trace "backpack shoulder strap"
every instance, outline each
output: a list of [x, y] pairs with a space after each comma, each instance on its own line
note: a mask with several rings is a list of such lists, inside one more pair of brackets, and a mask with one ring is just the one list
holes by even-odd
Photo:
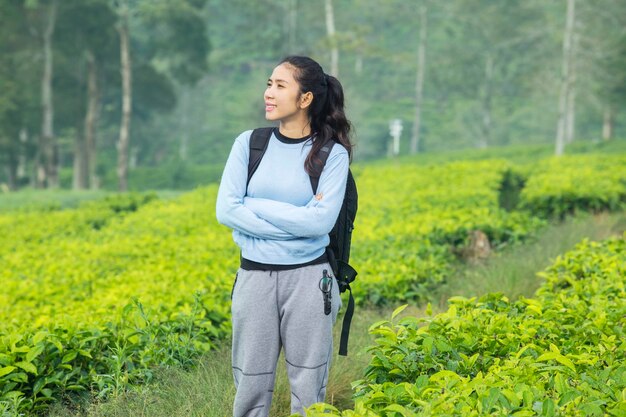
[[249, 182], [258, 167], [263, 156], [267, 148], [273, 129], [273, 127], [267, 127], [261, 128], [254, 129], [251, 135], [249, 145], [250, 145], [249, 154], [248, 170], [247, 185]]
[[333, 147], [335, 143], [334, 139], [330, 141], [320, 149], [317, 155], [318, 158], [314, 160], [313, 164], [314, 168], [314, 175], [310, 175], [310, 180], [314, 195], [317, 194], [317, 188], [319, 184], [319, 180], [324, 167], [326, 162]]

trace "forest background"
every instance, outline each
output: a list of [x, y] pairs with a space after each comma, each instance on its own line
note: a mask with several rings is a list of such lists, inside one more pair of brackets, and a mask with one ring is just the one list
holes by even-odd
[[618, 0], [577, 1], [497, 0], [434, 1], [419, 0], [0, 0], [0, 186], [4, 192], [26, 188], [55, 188], [129, 190], [158, 189], [186, 189], [218, 180], [233, 140], [241, 131], [265, 125], [262, 95], [267, 77], [281, 57], [291, 54], [310, 55], [341, 80], [345, 88], [348, 114], [356, 129], [356, 161], [379, 158], [391, 155], [390, 120], [402, 120], [399, 154], [516, 145], [546, 145], [563, 154], [572, 141], [598, 142], [626, 136], [623, 110], [626, 103], [626, 3]]

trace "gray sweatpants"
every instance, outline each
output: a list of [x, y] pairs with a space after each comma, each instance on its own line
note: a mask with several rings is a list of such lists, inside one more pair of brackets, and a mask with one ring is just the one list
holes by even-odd
[[[303, 408], [324, 400], [329, 369], [333, 350], [332, 331], [341, 302], [336, 282], [328, 262], [286, 271], [249, 271], [239, 268], [233, 290], [232, 307], [233, 340], [232, 353], [232, 367], [236, 390], [233, 417], [247, 417], [268, 416], [272, 398], [277, 361], [282, 346], [284, 350], [288, 376], [291, 389], [291, 412], [304, 414]], [[324, 268], [332, 276], [331, 311], [329, 315], [324, 315], [324, 299], [320, 284]]]

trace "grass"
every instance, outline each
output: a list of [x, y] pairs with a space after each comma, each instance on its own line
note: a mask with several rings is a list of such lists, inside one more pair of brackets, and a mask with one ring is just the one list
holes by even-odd
[[17, 210], [24, 211], [46, 211], [73, 208], [77, 207], [81, 202], [105, 197], [109, 193], [101, 190], [85, 190], [81, 191], [24, 189], [17, 192], [4, 193], [0, 193], [0, 213], [8, 212]]
[[[537, 159], [548, 158], [554, 155], [554, 144], [531, 144], [517, 145], [495, 146], [485, 149], [468, 148], [440, 151], [427, 152], [419, 154], [400, 156], [395, 160], [399, 163], [426, 165], [436, 165], [456, 161], [464, 161], [494, 159], [504, 159], [517, 164], [523, 164], [536, 163]], [[565, 155], [593, 153], [598, 154], [626, 154], [626, 140], [621, 138], [609, 141], [602, 141], [584, 140], [576, 141], [566, 146]], [[364, 161], [367, 165], [388, 164], [390, 159], [378, 158], [377, 159]]]
[[[139, 387], [103, 402], [93, 401], [76, 406], [72, 409], [57, 405], [50, 411], [50, 417], [184, 417], [220, 417], [232, 415], [232, 403], [235, 392], [230, 364], [230, 343], [226, 340], [222, 348], [204, 355], [194, 370], [188, 372], [177, 368], [158, 369], [155, 373], [155, 383]], [[357, 309], [352, 325], [348, 357], [341, 357], [336, 354], [338, 346], [336, 346], [327, 389], [327, 401], [342, 409], [352, 406], [350, 383], [361, 377], [362, 371], [370, 360], [365, 348], [374, 342], [367, 330], [370, 325], [380, 317], [391, 315], [378, 310], [368, 309]], [[270, 413], [273, 417], [290, 415], [289, 388], [283, 356], [279, 357], [274, 399]], [[339, 319], [335, 328], [335, 340], [338, 341], [341, 328], [341, 323]]]
[[[173, 368], [156, 370], [155, 382], [102, 402], [94, 400], [72, 409], [58, 405], [50, 412], [49, 417], [200, 417], [219, 417], [232, 415], [232, 401], [235, 395], [231, 371], [229, 342], [225, 340], [225, 345], [219, 350], [205, 354], [194, 369], [189, 371]], [[479, 264], [459, 266], [456, 274], [444, 285], [433, 294], [433, 310], [437, 312], [445, 309], [447, 297], [454, 295], [475, 296], [498, 290], [513, 299], [521, 295], [531, 297], [540, 283], [535, 273], [544, 269], [560, 254], [564, 253], [584, 238], [599, 240], [626, 230], [626, 213], [607, 214], [578, 216], [546, 228], [531, 241], [525, 244], [512, 247]], [[369, 326], [376, 321], [390, 318], [394, 307], [388, 310], [357, 308], [351, 329], [349, 357], [334, 357], [329, 378], [326, 401], [341, 409], [352, 408], [351, 382], [361, 378], [370, 358], [366, 348], [374, 343], [368, 331]], [[270, 416], [286, 416], [290, 414], [289, 389], [282, 354], [279, 362], [275, 393]], [[409, 306], [401, 315], [423, 315], [423, 310], [418, 306]], [[335, 328], [335, 340], [338, 341], [341, 328], [341, 315]]]
[[449, 297], [457, 295], [468, 297], [479, 296], [489, 292], [501, 292], [513, 300], [521, 296], [532, 297], [541, 282], [536, 273], [543, 270], [553, 262], [557, 256], [573, 248], [575, 244], [586, 238], [593, 240], [601, 240], [613, 235], [622, 233], [626, 228], [626, 214], [617, 212], [594, 215], [582, 214], [545, 228], [526, 244], [515, 246], [494, 254], [485, 261], [472, 265], [460, 265], [455, 274], [443, 285], [435, 291], [432, 298], [442, 309]]
[[[0, 214], [16, 211], [50, 211], [76, 208], [84, 201], [103, 199], [105, 196], [118, 194], [114, 192], [102, 190], [67, 190], [63, 189], [49, 190], [40, 190], [28, 188], [16, 192], [0, 193]], [[156, 190], [155, 192], [160, 199], [166, 200], [175, 198], [186, 191], [177, 190]]]

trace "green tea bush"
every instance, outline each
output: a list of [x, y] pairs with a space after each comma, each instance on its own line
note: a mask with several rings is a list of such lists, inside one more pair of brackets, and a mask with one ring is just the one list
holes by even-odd
[[[341, 412], [326, 405], [314, 406], [307, 416], [447, 416], [452, 415], [475, 416], [582, 416], [626, 416], [626, 245], [626, 234], [599, 243], [584, 241], [541, 274], [546, 280], [533, 299], [522, 298], [513, 302], [499, 294], [489, 294], [479, 299], [450, 298], [447, 312], [426, 318], [406, 317], [396, 323], [384, 321], [371, 325], [370, 332], [378, 337], [375, 346], [371, 348], [372, 358], [363, 379], [355, 382], [355, 409]], [[395, 311], [392, 320], [402, 309]]]
[[[215, 199], [216, 187], [183, 196], [177, 201], [159, 201], [150, 196], [108, 199], [83, 205], [77, 210], [60, 211], [51, 218], [30, 218], [39, 229], [27, 221], [12, 226], [14, 232], [11, 250], [0, 250], [2, 292], [0, 296], [0, 399], [6, 407], [19, 407], [19, 411], [43, 410], [52, 401], [71, 396], [73, 392], [90, 392], [102, 396], [148, 379], [152, 367], [169, 364], [190, 365], [195, 356], [212, 348], [216, 340], [224, 339], [230, 333], [229, 300], [235, 266], [234, 245], [223, 227], [208, 223]], [[107, 220], [99, 224], [93, 222], [101, 219]]]
[[615, 211], [626, 207], [626, 156], [598, 155], [577, 155], [558, 158], [550, 158], [540, 162], [534, 169], [526, 185], [521, 194], [521, 208], [525, 209], [537, 216], [545, 218], [560, 218], [578, 211], [593, 212], [599, 212], [605, 210]]
[[[16, 212], [0, 214], [0, 281], [4, 287], [0, 295], [0, 410], [11, 408], [12, 412], [42, 410], [52, 401], [88, 391], [101, 397], [149, 379], [151, 370], [156, 364], [192, 364], [194, 356], [211, 348], [214, 340], [226, 338], [230, 331], [230, 293], [238, 263], [237, 250], [226, 227], [217, 224], [214, 211], [217, 189], [215, 185], [188, 192], [174, 200], [158, 200], [154, 194], [127, 194], [84, 203], [77, 208], [40, 213]], [[355, 167], [360, 195], [360, 206], [354, 234], [352, 260], [360, 275], [354, 286], [357, 302], [379, 305], [427, 300], [430, 290], [446, 280], [474, 230], [481, 230], [496, 249], [525, 240], [546, 222], [531, 211], [506, 211], [500, 200], [501, 187], [507, 172], [518, 172], [518, 168], [501, 159], [419, 166], [412, 162]], [[431, 354], [424, 351], [420, 360], [433, 372], [468, 369], [461, 378], [471, 378], [501, 359], [488, 349], [501, 344], [505, 336], [478, 338], [484, 352], [471, 364], [463, 364], [463, 355], [474, 358], [473, 342], [457, 352], [448, 350], [447, 369]], [[503, 320], [491, 306], [504, 302], [502, 309], [517, 310], [521, 316], [531, 306], [497, 299], [480, 306], [474, 302], [458, 301], [457, 313], [467, 314], [475, 308], [481, 311], [480, 319]], [[433, 334], [433, 350], [451, 346], [446, 336]], [[595, 170], [621, 169], [608, 160], [599, 162]], [[405, 375], [422, 375], [424, 369], [406, 365]], [[531, 182], [533, 169], [520, 171]], [[550, 173], [549, 164], [536, 171]], [[512, 336], [518, 334], [518, 327], [509, 329]], [[379, 384], [400, 384], [392, 379]], [[365, 396], [368, 389], [358, 388]], [[377, 375], [374, 368], [368, 378]]]
[[360, 198], [353, 240], [351, 257], [360, 273], [355, 293], [357, 302], [383, 305], [405, 300], [425, 300], [431, 289], [441, 284], [450, 273], [459, 253], [467, 246], [472, 231], [479, 230], [486, 234], [492, 247], [496, 248], [522, 241], [543, 225], [544, 221], [525, 212], [509, 212], [500, 207], [499, 191], [504, 175], [512, 169], [511, 164], [501, 160], [489, 160], [421, 166], [409, 164], [366, 166], [356, 172]]
[[185, 367], [190, 365], [195, 357], [215, 346], [216, 341], [224, 338], [228, 333], [228, 316], [209, 308], [217, 300], [197, 295], [195, 306], [191, 312], [168, 317], [171, 313], [147, 315], [140, 302], [127, 305], [115, 321], [96, 326], [77, 327], [57, 325], [43, 326], [37, 330], [16, 328], [0, 337], [0, 403], [7, 409], [18, 407], [15, 411], [23, 410], [40, 411], [46, 409], [50, 403], [62, 398], [90, 391], [102, 397], [125, 390], [128, 386], [149, 381], [152, 375], [151, 370], [158, 366], [177, 365]]

